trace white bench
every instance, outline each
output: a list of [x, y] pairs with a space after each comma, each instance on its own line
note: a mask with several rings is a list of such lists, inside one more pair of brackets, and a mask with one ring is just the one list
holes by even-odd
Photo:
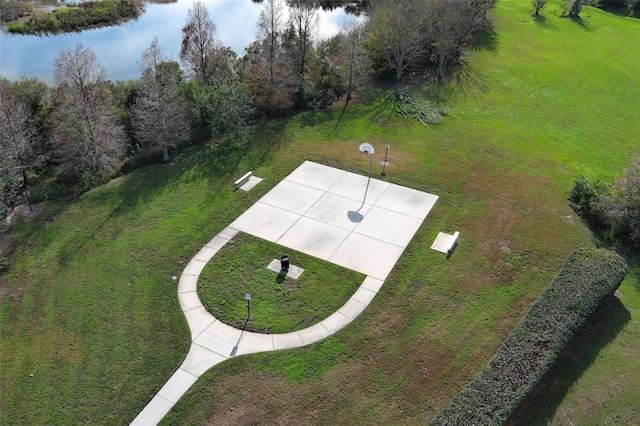
[[431, 247], [434, 250], [444, 254], [450, 255], [455, 247], [460, 233], [457, 231], [452, 235], [440, 232]]
[[236, 180], [234, 184], [236, 189], [243, 185], [243, 184], [247, 182], [252, 175], [252, 171], [250, 171], [247, 173], [237, 180]]
[[455, 231], [451, 239], [450, 240], [450, 246], [448, 250], [447, 251], [448, 255], [455, 247], [457, 242], [457, 240], [459, 236], [459, 232], [457, 231]]

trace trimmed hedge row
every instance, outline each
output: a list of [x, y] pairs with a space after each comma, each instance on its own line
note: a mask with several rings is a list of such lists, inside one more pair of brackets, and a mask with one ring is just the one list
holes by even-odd
[[429, 424], [433, 425], [502, 425], [543, 377], [578, 330], [585, 322], [619, 287], [627, 272], [626, 262], [616, 253], [603, 249], [578, 249], [572, 253], [551, 285], [534, 304], [519, 326], [509, 335], [491, 361], [479, 375], [446, 405]]

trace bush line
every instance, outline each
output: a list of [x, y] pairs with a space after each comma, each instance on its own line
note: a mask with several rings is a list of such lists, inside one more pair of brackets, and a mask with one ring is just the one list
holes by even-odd
[[507, 338], [483, 371], [444, 407], [432, 421], [430, 425], [502, 425], [532, 391], [552, 365], [583, 324], [604, 304], [620, 285], [628, 270], [625, 260], [615, 253], [605, 249], [578, 249], [571, 254], [558, 275], [550, 286], [535, 303], [519, 325]]

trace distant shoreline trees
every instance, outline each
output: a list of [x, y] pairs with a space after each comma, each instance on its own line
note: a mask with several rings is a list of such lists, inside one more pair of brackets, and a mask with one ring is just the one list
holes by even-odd
[[[205, 142], [218, 149], [239, 149], [246, 140], [251, 120], [267, 116], [280, 116], [296, 110], [325, 108], [346, 95], [346, 103], [371, 75], [382, 75], [390, 69], [394, 71], [399, 92], [402, 77], [407, 70], [424, 72], [432, 68], [438, 78], [444, 78], [476, 31], [489, 27], [486, 14], [497, 0], [444, 0], [436, 5], [426, 1], [372, 0], [358, 4], [370, 4], [366, 17], [352, 18], [348, 26], [328, 40], [316, 42], [318, 7], [329, 4], [312, 0], [265, 0], [256, 37], [241, 58], [217, 39], [215, 26], [204, 3], [195, 1], [183, 29], [179, 63], [167, 59], [155, 40], [143, 56], [140, 77], [135, 81], [114, 83], [107, 80], [104, 70], [91, 50], [81, 45], [61, 51], [55, 61], [55, 84], [50, 88], [36, 79], [26, 79], [16, 82], [2, 81], [2, 115], [0, 122], [2, 157], [0, 168], [0, 187], [4, 207], [9, 206], [31, 173], [41, 184], [43, 175], [51, 185], [45, 192], [35, 191], [38, 200], [84, 191], [106, 181], [120, 170], [127, 155], [153, 156], [160, 152], [162, 161], [168, 161], [172, 149], [189, 142]], [[446, 16], [450, 26], [438, 23], [435, 16]]]
[[[11, 19], [7, 27], [8, 33], [45, 35], [79, 31], [92, 28], [115, 25], [129, 20], [138, 18], [144, 11], [144, 3], [139, 0], [95, 0], [68, 4], [56, 9], [48, 10], [33, 9], [12, 1], [2, 1], [2, 8], [9, 10]], [[30, 17], [24, 22], [17, 22], [18, 17], [26, 14]]]

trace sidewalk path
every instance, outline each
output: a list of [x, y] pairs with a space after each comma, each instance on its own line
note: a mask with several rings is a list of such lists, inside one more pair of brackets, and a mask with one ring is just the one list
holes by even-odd
[[[222, 361], [239, 355], [292, 348], [310, 344], [329, 336], [353, 321], [368, 305], [380, 289], [384, 281], [436, 202], [438, 196], [312, 162], [305, 161], [201, 249], [186, 266], [179, 280], [178, 291], [179, 300], [191, 332], [192, 344], [184, 362], [130, 425], [156, 425], [205, 371]], [[349, 300], [336, 312], [322, 321], [306, 329], [284, 334], [263, 334], [243, 331], [222, 323], [206, 311], [197, 294], [198, 277], [209, 260], [239, 232], [244, 232], [362, 273], [368, 276]]]
[[336, 332], [348, 324], [364, 310], [382, 286], [383, 281], [368, 276], [349, 300], [336, 312], [322, 321], [310, 327], [294, 332], [283, 334], [265, 334], [243, 331], [227, 325], [218, 320], [205, 310], [197, 295], [197, 282], [199, 275], [209, 260], [230, 240], [237, 234], [238, 230], [227, 227], [202, 248], [191, 260], [184, 270], [180, 278], [178, 288], [178, 297], [190, 329], [192, 341], [190, 349], [183, 363], [131, 424], [133, 426], [157, 425], [161, 420], [204, 372], [219, 363], [235, 356], [260, 352], [293, 348], [310, 344], [320, 340]]

